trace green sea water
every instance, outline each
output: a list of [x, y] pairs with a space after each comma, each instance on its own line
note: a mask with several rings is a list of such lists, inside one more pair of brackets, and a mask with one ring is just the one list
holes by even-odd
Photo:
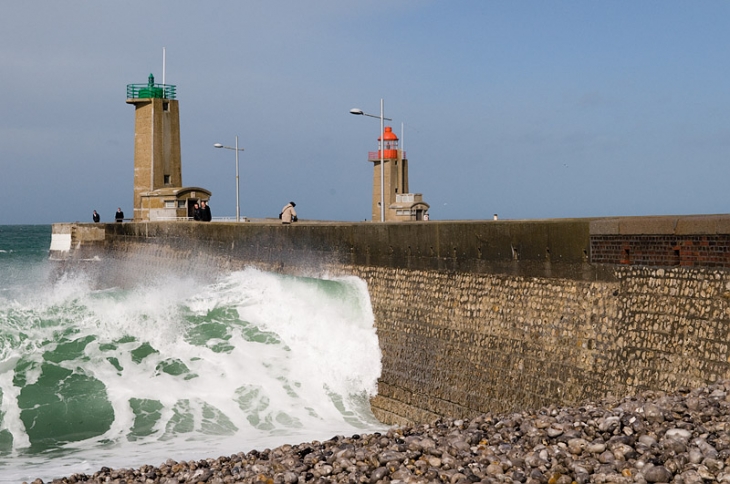
[[91, 473], [102, 467], [134, 467], [145, 464], [158, 465], [168, 459], [181, 460], [214, 457], [252, 449], [383, 429], [370, 412], [369, 399], [375, 392], [380, 369], [380, 355], [367, 288], [358, 278], [321, 279], [282, 276], [251, 269], [226, 273], [216, 271], [214, 280], [199, 281], [170, 272], [135, 287], [95, 287], [83, 272], [63, 273], [48, 257], [51, 226], [0, 226], [0, 412], [0, 482], [46, 480], [79, 472]]

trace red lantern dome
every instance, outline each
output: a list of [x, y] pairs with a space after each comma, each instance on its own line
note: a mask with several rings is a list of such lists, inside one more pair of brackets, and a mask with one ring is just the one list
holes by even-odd
[[[382, 136], [378, 138], [379, 143], [380, 147], [384, 150], [383, 157], [389, 159], [393, 159], [397, 158], [398, 144], [398, 138], [389, 125], [384, 128], [384, 132]], [[381, 155], [378, 153], [378, 157]]]

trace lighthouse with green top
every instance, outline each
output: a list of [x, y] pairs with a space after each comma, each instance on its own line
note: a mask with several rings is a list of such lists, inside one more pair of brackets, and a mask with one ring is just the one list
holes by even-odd
[[211, 194], [207, 190], [197, 187], [183, 187], [182, 178], [179, 109], [176, 97], [176, 85], [155, 84], [154, 76], [150, 73], [147, 84], [127, 84], [127, 103], [135, 106], [134, 177], [134, 221], [182, 219], [190, 217], [195, 202], [209, 199]]

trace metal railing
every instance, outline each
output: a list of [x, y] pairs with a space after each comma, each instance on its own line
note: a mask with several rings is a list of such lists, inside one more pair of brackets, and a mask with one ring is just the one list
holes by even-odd
[[[211, 222], [236, 222], [236, 217], [213, 217]], [[245, 217], [241, 216], [240, 217], [240, 222], [247, 222], [250, 220]]]
[[150, 220], [153, 221], [182, 221], [193, 220], [193, 218], [191, 217], [186, 217], [164, 216], [160, 216], [152, 219]]
[[127, 99], [142, 99], [151, 98], [176, 99], [176, 85], [158, 84], [151, 84], [131, 84], [127, 85]]
[[[186, 217], [164, 216], [158, 216], [150, 221], [192, 221], [195, 219], [192, 217]], [[214, 222], [235, 222], [237, 218], [233, 217], [213, 217], [211, 221]], [[246, 222], [251, 221], [245, 217], [240, 217], [241, 222]]]
[[[401, 155], [401, 159], [407, 159], [406, 152], [403, 150], [398, 150], [392, 149], [394, 150], [385, 149], [383, 154], [385, 159], [393, 159], [399, 154]], [[368, 152], [368, 161], [380, 161], [380, 151]]]

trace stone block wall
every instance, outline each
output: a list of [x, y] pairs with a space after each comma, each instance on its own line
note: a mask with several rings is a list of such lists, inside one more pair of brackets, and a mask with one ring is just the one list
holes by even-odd
[[729, 376], [730, 368], [730, 272], [720, 269], [706, 269], [629, 267], [616, 269], [619, 281], [619, 319], [624, 330], [615, 344], [618, 359], [624, 364], [607, 374], [608, 378], [623, 381], [628, 389], [672, 389], [684, 386], [695, 386]]
[[730, 274], [723, 270], [675, 268], [616, 267], [616, 281], [591, 281], [476, 274], [449, 274], [381, 268], [355, 272], [369, 283], [385, 363], [377, 397], [373, 401], [374, 412], [381, 420], [393, 423], [429, 421], [439, 415], [465, 417], [484, 412], [501, 412], [559, 404], [575, 404], [612, 394], [621, 396], [647, 389], [670, 391], [682, 387], [691, 387], [730, 377]]
[[437, 416], [465, 417], [476, 413], [538, 407], [564, 401], [578, 401], [605, 393], [612, 387], [597, 370], [607, 365], [606, 356], [616, 335], [604, 329], [618, 314], [617, 283], [573, 281], [557, 279], [378, 268], [368, 269], [354, 268], [353, 272], [368, 282], [383, 355], [383, 372], [373, 407], [377, 417], [386, 422], [398, 423], [430, 421]]

